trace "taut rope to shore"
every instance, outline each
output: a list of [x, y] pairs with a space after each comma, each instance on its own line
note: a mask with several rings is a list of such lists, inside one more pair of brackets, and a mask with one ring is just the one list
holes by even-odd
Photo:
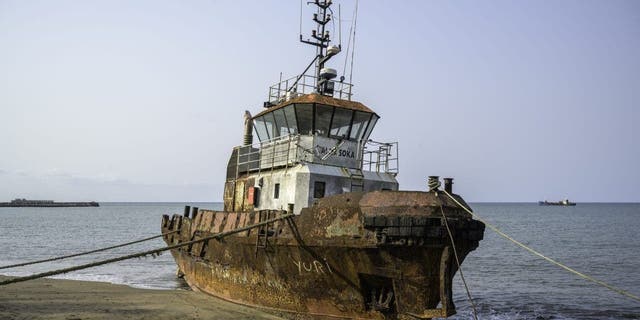
[[442, 191], [457, 204], [476, 219], [482, 222], [499, 235], [539, 257], [574, 274], [587, 280], [597, 284], [619, 294], [640, 302], [640, 297], [629, 292], [618, 288], [580, 272], [561, 263], [553, 259], [548, 257], [518, 241], [501, 231], [496, 227], [490, 224], [472, 212], [470, 209], [463, 205], [450, 194], [446, 191]]
[[5, 269], [24, 266], [65, 259], [85, 255], [100, 252], [131, 245], [155, 239], [167, 235], [178, 232], [180, 230], [176, 230], [162, 234], [134, 241], [120, 244], [108, 247], [101, 248], [89, 251], [68, 255], [55, 257], [46, 259], [27, 262], [15, 264], [10, 265], [0, 266], [0, 269]]
[[238, 233], [291, 217], [293, 214], [287, 214], [279, 217], [263, 221], [259, 223], [225, 232], [221, 232], [216, 234], [199, 239], [181, 243], [174, 245], [122, 256], [81, 265], [55, 270], [23, 277], [17, 277], [0, 282], [0, 286], [51, 276], [70, 272], [89, 268], [116, 262], [149, 255], [155, 255], [162, 252], [197, 243], [207, 241], [214, 239], [220, 239], [233, 234]]

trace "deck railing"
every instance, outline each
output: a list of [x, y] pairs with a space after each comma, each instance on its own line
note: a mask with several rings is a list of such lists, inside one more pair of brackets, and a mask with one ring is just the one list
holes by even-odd
[[[299, 163], [322, 163], [322, 155], [315, 154], [314, 150], [309, 150], [304, 148], [299, 144], [301, 135], [287, 135], [272, 140], [266, 141], [249, 146], [236, 147], [238, 153], [235, 174], [260, 172], [273, 170], [277, 168], [290, 167]], [[360, 148], [358, 155], [360, 170], [397, 175], [399, 171], [398, 142], [388, 143], [384, 143], [368, 140]]]
[[396, 175], [399, 173], [399, 155], [398, 144], [397, 142], [387, 143], [383, 143], [370, 140], [364, 145], [362, 161], [362, 170], [369, 171], [390, 173]]
[[[268, 101], [274, 105], [278, 104], [302, 94], [307, 94], [317, 92], [317, 77], [309, 75], [304, 75], [300, 77], [294, 77], [280, 81], [280, 82], [270, 87]], [[329, 81], [333, 83], [333, 92], [332, 97], [340, 99], [351, 100], [352, 94], [352, 84], [341, 81]]]

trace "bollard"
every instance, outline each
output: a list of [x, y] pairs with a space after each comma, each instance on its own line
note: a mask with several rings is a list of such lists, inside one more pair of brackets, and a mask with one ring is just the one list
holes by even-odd
[[440, 185], [439, 178], [439, 176], [429, 176], [428, 178], [428, 182], [427, 184], [430, 192], [434, 192], [435, 191], [437, 192]]
[[444, 189], [447, 193], [452, 194], [452, 192], [453, 178], [443, 178], [444, 182]]
[[192, 210], [192, 220], [195, 220], [198, 213], [198, 209], [200, 208], [196, 207], [193, 207]]

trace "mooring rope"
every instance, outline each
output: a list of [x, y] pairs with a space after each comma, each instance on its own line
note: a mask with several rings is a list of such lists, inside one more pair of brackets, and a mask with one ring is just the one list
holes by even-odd
[[548, 257], [518, 241], [501, 231], [496, 227], [488, 223], [472, 212], [470, 209], [463, 205], [450, 194], [446, 191], [443, 192], [462, 208], [470, 214], [477, 220], [482, 222], [496, 233], [508, 240], [537, 256], [572, 273], [592, 282], [602, 286], [612, 291], [640, 302], [640, 297], [629, 292], [618, 288], [580, 272], [561, 263], [553, 259]]
[[56, 275], [89, 268], [111, 263], [149, 255], [155, 255], [162, 252], [197, 243], [211, 240], [223, 238], [229, 235], [245, 231], [291, 217], [293, 214], [287, 214], [282, 216], [264, 221], [259, 223], [225, 232], [221, 232], [216, 234], [199, 239], [181, 243], [161, 248], [141, 252], [90, 263], [66, 268], [46, 272], [22, 277], [17, 277], [0, 282], [0, 286]]
[[[446, 229], [448, 233], [453, 249], [454, 255], [458, 269], [468, 297], [468, 299], [472, 307], [474, 319], [478, 320], [477, 313], [477, 309], [475, 304], [473, 300], [468, 286], [465, 279], [459, 258], [457, 252], [453, 236], [449, 226], [442, 205], [442, 201], [439, 199], [437, 191], [436, 193], [436, 197], [438, 200], [440, 209]], [[438, 185], [439, 187], [439, 182]]]
[[177, 230], [154, 236], [130, 242], [120, 244], [108, 247], [101, 248], [89, 251], [68, 255], [55, 257], [46, 259], [27, 262], [15, 264], [10, 265], [0, 266], [0, 269], [5, 269], [24, 266], [54, 261], [85, 255], [100, 252], [131, 245], [151, 240], [180, 231]]
[[478, 320], [477, 315], [477, 311], [475, 303], [474, 303], [468, 286], [465, 279], [459, 258], [457, 252], [454, 239], [442, 206], [442, 202], [438, 195], [438, 189], [441, 185], [439, 179], [434, 176], [429, 177], [428, 184], [429, 190], [435, 191], [436, 198], [437, 198], [443, 220], [452, 246], [456, 263], [467, 294], [468, 299], [472, 307], [473, 315], [475, 320]]

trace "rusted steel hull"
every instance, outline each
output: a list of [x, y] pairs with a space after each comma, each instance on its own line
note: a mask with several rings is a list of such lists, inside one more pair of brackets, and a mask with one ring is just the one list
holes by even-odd
[[[454, 237], [455, 248], [461, 262], [470, 251], [476, 248], [483, 235], [484, 225], [471, 219], [449, 203], [428, 192], [390, 192], [352, 193], [325, 198], [309, 208], [305, 208], [300, 215], [276, 222], [267, 228], [258, 228], [227, 237], [173, 250], [172, 254], [185, 278], [192, 288], [221, 298], [243, 304], [292, 313], [299, 317], [396, 318], [424, 318], [447, 316], [456, 313], [451, 298], [451, 281], [457, 269], [453, 252], [453, 246], [443, 225], [442, 212], [444, 212]], [[279, 211], [265, 213], [253, 212], [241, 213], [200, 210], [194, 219], [181, 216], [164, 217], [163, 232], [180, 229], [179, 233], [166, 236], [165, 241], [169, 244], [175, 244], [246, 226], [286, 213]]]

